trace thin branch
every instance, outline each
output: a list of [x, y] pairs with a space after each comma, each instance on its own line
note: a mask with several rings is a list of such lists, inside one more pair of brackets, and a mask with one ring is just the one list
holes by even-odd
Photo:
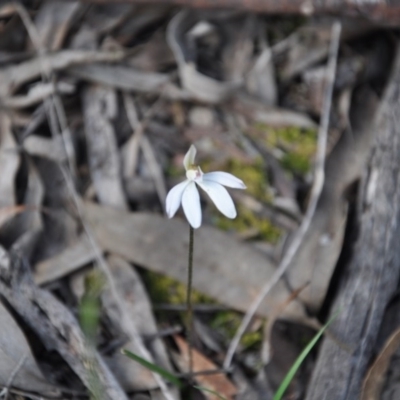
[[3, 388], [0, 393], [0, 398], [4, 397], [5, 400], [9, 399], [8, 398], [8, 394], [12, 385], [13, 382], [18, 373], [24, 365], [27, 359], [27, 355], [23, 355], [20, 359], [18, 363], [12, 372], [7, 382], [7, 386]]
[[223, 366], [224, 369], [229, 369], [234, 355], [241, 339], [251, 320], [265, 297], [284, 274], [293, 260], [304, 239], [310, 225], [316, 209], [324, 183], [325, 176], [324, 169], [327, 140], [334, 82], [335, 77], [340, 38], [341, 30], [341, 23], [337, 21], [333, 24], [327, 71], [327, 82], [324, 99], [321, 121], [318, 134], [318, 140], [315, 161], [315, 167], [314, 181], [311, 190], [309, 205], [303, 220], [280, 264], [271, 278], [263, 287], [256, 298], [247, 311], [233, 339], [230, 344]]

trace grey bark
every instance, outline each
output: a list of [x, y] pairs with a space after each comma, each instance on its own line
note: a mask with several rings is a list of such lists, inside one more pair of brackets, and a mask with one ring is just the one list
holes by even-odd
[[375, 120], [376, 135], [368, 168], [364, 174], [359, 197], [359, 233], [351, 257], [346, 266], [341, 278], [337, 295], [332, 308], [332, 312], [341, 309], [340, 314], [330, 328], [331, 332], [346, 347], [342, 348], [328, 338], [324, 340], [305, 400], [355, 400], [359, 397], [363, 379], [370, 363], [374, 347], [385, 309], [398, 286], [400, 263], [399, 241], [400, 231], [400, 125], [400, 45], [398, 45], [393, 71]]

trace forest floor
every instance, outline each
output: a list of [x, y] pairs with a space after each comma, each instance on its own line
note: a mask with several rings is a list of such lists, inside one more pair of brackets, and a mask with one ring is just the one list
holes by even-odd
[[[37, 0], [0, 6], [0, 374], [0, 397], [15, 399], [63, 398], [128, 399], [271, 399], [300, 352], [335, 311], [333, 305], [341, 272], [338, 262], [347, 256], [346, 237], [355, 214], [357, 185], [365, 171], [373, 139], [372, 125], [390, 75], [397, 47], [395, 33], [366, 21], [328, 17], [270, 16], [234, 10], [184, 9], [170, 5], [97, 4]], [[172, 220], [164, 212], [167, 192], [186, 178], [182, 160], [192, 143], [197, 149], [196, 162], [204, 172], [226, 171], [240, 178], [248, 188], [243, 191], [231, 189], [238, 216], [230, 220], [221, 215], [207, 195], [201, 194], [202, 226], [194, 233], [193, 322], [193, 368], [190, 374], [186, 303], [189, 227], [181, 208]], [[396, 368], [388, 363], [397, 349], [398, 336], [392, 321], [380, 337], [384, 367], [365, 382], [377, 394], [385, 380], [385, 391], [394, 391]], [[283, 399], [306, 399], [319, 351], [317, 345], [292, 380]], [[183, 381], [183, 388], [172, 384], [159, 374], [120, 353], [124, 348]], [[327, 339], [347, 347], [328, 329]], [[252, 311], [257, 297], [264, 290], [259, 306]], [[382, 345], [394, 330], [389, 346]], [[363, 400], [380, 398], [364, 394]]]

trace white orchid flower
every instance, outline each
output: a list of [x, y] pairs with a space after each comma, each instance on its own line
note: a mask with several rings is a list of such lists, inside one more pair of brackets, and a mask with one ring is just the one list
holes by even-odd
[[209, 196], [219, 211], [228, 218], [233, 219], [237, 214], [233, 200], [224, 186], [232, 188], [243, 189], [247, 189], [243, 181], [228, 173], [224, 172], [219, 172], [203, 173], [199, 166], [195, 166], [194, 162], [197, 150], [192, 144], [183, 161], [187, 179], [172, 188], [169, 192], [166, 199], [166, 211], [169, 218], [173, 217], [179, 208], [181, 204], [189, 224], [195, 229], [201, 226], [202, 218], [202, 214], [199, 193], [196, 185], [200, 186]]

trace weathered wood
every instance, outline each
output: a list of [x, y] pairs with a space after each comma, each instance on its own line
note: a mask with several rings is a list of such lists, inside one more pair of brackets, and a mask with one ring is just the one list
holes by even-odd
[[299, 14], [309, 16], [313, 15], [328, 14], [343, 16], [359, 17], [381, 23], [396, 25], [400, 20], [400, 4], [389, 0], [302, 0], [82, 0], [86, 2], [109, 4], [117, 2], [122, 2], [140, 4], [177, 5], [211, 9], [224, 8], [232, 8], [256, 12], [260, 12], [274, 14]]
[[306, 400], [353, 400], [359, 398], [362, 382], [371, 359], [374, 346], [386, 306], [396, 290], [400, 272], [400, 253], [398, 247], [398, 240], [400, 233], [400, 130], [398, 122], [400, 118], [400, 43], [392, 74], [378, 112], [375, 125], [376, 135], [368, 168], [365, 172], [361, 186], [359, 206], [359, 230], [355, 245], [349, 260], [346, 264], [339, 285], [339, 289], [332, 308], [335, 312], [339, 307], [342, 311], [332, 325], [331, 331], [350, 351], [340, 347], [330, 339], [324, 340], [308, 391]]

